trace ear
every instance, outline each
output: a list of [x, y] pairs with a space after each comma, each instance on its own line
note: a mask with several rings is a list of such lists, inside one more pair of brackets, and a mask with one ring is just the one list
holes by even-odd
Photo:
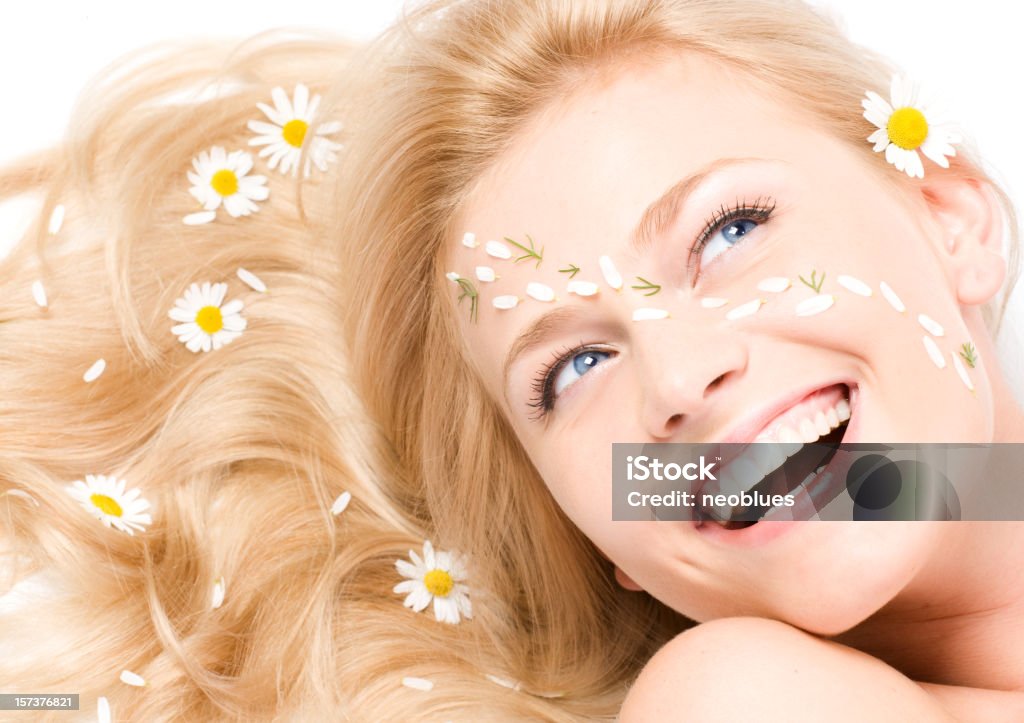
[[1003, 255], [1003, 229], [1002, 216], [995, 192], [988, 183], [971, 178], [942, 178], [924, 181], [922, 191], [940, 235], [940, 257], [954, 285], [959, 302], [964, 305], [981, 305], [990, 300], [1001, 288], [1007, 272], [1007, 265]]
[[616, 565], [614, 569], [614, 576], [619, 585], [625, 589], [635, 591], [643, 591], [643, 588]]

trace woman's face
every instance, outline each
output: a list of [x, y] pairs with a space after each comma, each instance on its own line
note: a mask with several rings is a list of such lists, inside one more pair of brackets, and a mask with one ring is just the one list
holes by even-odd
[[[471, 323], [468, 303], [455, 306], [472, 363], [503, 410], [555, 499], [577, 526], [625, 573], [662, 602], [697, 620], [748, 613], [782, 619], [811, 630], [838, 632], [865, 618], [915, 583], [943, 541], [942, 525], [855, 523], [762, 523], [730, 531], [713, 523], [612, 521], [611, 452], [613, 442], [776, 441], [786, 427], [801, 435], [801, 420], [849, 402], [852, 412], [844, 441], [991, 441], [993, 433], [992, 396], [980, 366], [967, 369], [976, 391], [971, 393], [952, 365], [952, 354], [970, 339], [941, 250], [945, 232], [924, 201], [897, 191], [860, 152], [831, 137], [793, 102], [757, 89], [746, 77], [697, 56], [635, 66], [574, 93], [535, 119], [474, 189], [463, 208], [459, 238], [452, 240], [446, 268], [472, 280], [479, 293], [478, 319]], [[487, 256], [483, 243], [508, 237], [529, 248], [528, 234], [544, 259], [511, 260]], [[797, 316], [797, 304], [817, 294], [807, 284], [812, 274], [835, 304], [818, 314]], [[925, 351], [922, 312], [945, 328], [936, 343], [947, 364], [941, 370]], [[591, 297], [566, 292], [570, 266], [580, 267], [573, 280], [595, 282], [600, 291]], [[626, 282], [614, 291], [598, 267], [601, 256], [609, 256]], [[871, 297], [861, 297], [836, 283], [845, 274], [874, 287]], [[537, 301], [525, 292], [532, 281], [555, 289], [554, 301]], [[795, 285], [781, 293], [758, 290], [760, 281], [788, 277]], [[644, 306], [668, 311], [668, 318], [633, 321], [633, 311]], [[877, 290], [886, 282], [907, 308], [901, 314]], [[729, 312], [755, 299], [767, 300], [753, 314], [730, 318]], [[491, 266], [499, 277], [493, 283], [476, 280], [475, 266]], [[499, 310], [491, 303], [502, 294], [520, 297], [517, 307]], [[462, 231], [473, 231], [481, 246], [470, 249], [460, 242]], [[707, 308], [705, 298], [727, 299], [726, 306]], [[635, 290], [639, 277], [662, 288]]]

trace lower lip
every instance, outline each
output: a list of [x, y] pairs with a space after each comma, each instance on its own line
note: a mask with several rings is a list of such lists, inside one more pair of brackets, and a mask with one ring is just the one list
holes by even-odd
[[[741, 547], [754, 547], [766, 544], [784, 535], [801, 525], [814, 524], [815, 520], [762, 520], [750, 526], [731, 530], [713, 522], [697, 521], [693, 523], [698, 532], [709, 539], [722, 544]], [[855, 414], [854, 402], [860, 407], [862, 391], [859, 387], [851, 393], [851, 415], [846, 432], [843, 437], [843, 443], [855, 443], [859, 438], [859, 416]], [[794, 507], [799, 510], [802, 506], [809, 510], [811, 503], [807, 487], [802, 486], [794, 493], [797, 498]], [[845, 475], [846, 469], [836, 468], [836, 458], [832, 459], [821, 474]]]

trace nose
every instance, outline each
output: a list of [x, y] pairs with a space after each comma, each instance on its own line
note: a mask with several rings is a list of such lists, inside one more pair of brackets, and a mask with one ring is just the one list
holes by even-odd
[[748, 352], [740, 334], [681, 328], [676, 326], [667, 332], [634, 339], [641, 393], [641, 423], [645, 431], [653, 437], [661, 440], [673, 438], [684, 424], [698, 421], [732, 386], [746, 372]]

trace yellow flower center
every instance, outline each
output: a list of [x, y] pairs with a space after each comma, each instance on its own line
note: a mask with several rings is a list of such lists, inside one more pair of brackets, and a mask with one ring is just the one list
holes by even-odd
[[211, 187], [219, 194], [226, 197], [235, 194], [238, 190], [238, 179], [236, 175], [232, 170], [226, 169], [222, 169], [213, 174], [210, 183]]
[[216, 306], [205, 306], [198, 311], [195, 318], [195, 322], [205, 333], [212, 334], [223, 329], [223, 319], [220, 308]]
[[445, 597], [450, 593], [455, 583], [449, 573], [441, 569], [433, 569], [424, 575], [424, 583], [428, 591], [435, 596]]
[[890, 117], [887, 126], [887, 133], [890, 140], [899, 147], [906, 150], [914, 150], [921, 146], [927, 137], [929, 128], [923, 113], [915, 108], [909, 107], [903, 107], [894, 111]]
[[284, 125], [282, 134], [285, 141], [294, 147], [299, 148], [302, 146], [308, 127], [307, 121], [299, 119], [294, 119]]
[[119, 517], [123, 516], [123, 510], [116, 500], [106, 495], [98, 494], [92, 494], [90, 498], [93, 505], [103, 512], [108, 515]]

